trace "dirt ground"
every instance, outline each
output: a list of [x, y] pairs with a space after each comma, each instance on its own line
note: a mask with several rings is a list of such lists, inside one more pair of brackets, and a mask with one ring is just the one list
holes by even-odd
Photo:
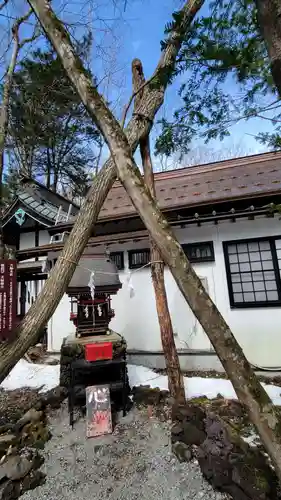
[[47, 473], [46, 484], [33, 491], [29, 491], [23, 496], [23, 500], [76, 500], [80, 498], [84, 500], [90, 500], [94, 498], [112, 500], [151, 500], [155, 499], [168, 500], [224, 500], [226, 496], [217, 492], [204, 480], [196, 461], [180, 464], [170, 451], [170, 424], [166, 422], [160, 422], [158, 418], [149, 416], [147, 409], [132, 408], [125, 418], [120, 419], [112, 435], [99, 438], [87, 439], [85, 435], [86, 427], [84, 418], [80, 417], [73, 430], [69, 426], [67, 408], [65, 403], [61, 409], [51, 414], [50, 427], [53, 437], [47, 444], [43, 453], [46, 459], [42, 470]]

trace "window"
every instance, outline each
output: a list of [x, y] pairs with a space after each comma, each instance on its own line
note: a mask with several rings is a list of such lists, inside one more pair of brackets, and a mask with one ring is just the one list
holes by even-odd
[[247, 240], [223, 243], [230, 300], [231, 307], [263, 307], [268, 306], [281, 305], [281, 283], [280, 279], [281, 261], [281, 239], [277, 238], [269, 238], [267, 239]]
[[199, 242], [201, 243], [183, 244], [182, 247], [186, 255], [190, 262], [194, 263], [201, 262], [207, 262], [214, 261], [215, 259], [214, 253], [213, 242]]
[[132, 269], [136, 269], [142, 267], [146, 265], [150, 262], [150, 250], [148, 249], [142, 249], [138, 250], [134, 250], [128, 251], [129, 263], [129, 268]]
[[123, 270], [124, 268], [124, 253], [120, 251], [121, 252], [114, 252], [110, 253], [110, 258], [115, 264], [118, 270]]

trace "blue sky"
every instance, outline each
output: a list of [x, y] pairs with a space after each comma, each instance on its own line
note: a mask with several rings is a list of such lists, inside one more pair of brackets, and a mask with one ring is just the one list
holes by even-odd
[[[124, 86], [122, 92], [122, 106], [126, 103], [131, 93], [131, 71], [130, 67], [131, 61], [135, 56], [142, 60], [146, 77], [152, 74], [160, 55], [160, 40], [164, 38], [164, 26], [171, 17], [172, 12], [180, 7], [182, 2], [174, 0], [128, 0], [124, 16], [126, 22], [124, 23], [123, 40], [122, 46], [118, 56], [119, 63], [124, 75]], [[231, 128], [231, 137], [222, 141], [213, 141], [203, 148], [205, 149], [216, 150], [231, 150], [238, 149], [246, 152], [244, 154], [260, 152], [264, 150], [264, 146], [257, 142], [253, 136], [259, 132], [270, 130], [272, 126], [266, 120], [252, 119], [250, 122], [243, 121], [239, 123]], [[166, 116], [171, 116], [172, 110], [176, 108], [179, 102], [177, 91], [180, 82], [176, 81], [167, 91], [164, 107], [160, 114], [164, 112]], [[235, 84], [230, 84], [230, 90], [236, 94], [239, 90]], [[201, 139], [194, 142], [194, 148], [201, 147], [202, 141]], [[200, 11], [203, 14], [206, 7]], [[180, 77], [184, 79], [184, 75]]]
[[[126, 0], [64, 0], [54, 0], [56, 11], [61, 13], [61, 18], [71, 24], [70, 28], [78, 39], [85, 31], [85, 25], [92, 28], [94, 41], [91, 57], [91, 66], [92, 70], [102, 82], [101, 86], [112, 103], [114, 112], [120, 117], [123, 109], [131, 94], [131, 62], [134, 57], [141, 58], [145, 73], [148, 78], [156, 67], [160, 54], [160, 42], [164, 37], [164, 26], [171, 18], [172, 12], [179, 9], [183, 2], [179, 0]], [[231, 128], [231, 137], [223, 141], [213, 141], [202, 148], [206, 151], [221, 151], [225, 154], [236, 155], [239, 148], [239, 154], [251, 154], [263, 151], [264, 147], [259, 144], [252, 136], [261, 131], [270, 130], [270, 123], [265, 120], [256, 119], [246, 122], [240, 122], [235, 126]], [[167, 91], [165, 103], [159, 115], [163, 114], [167, 117], [171, 116], [172, 112], [179, 104], [179, 99], [177, 92], [180, 82], [176, 81]], [[193, 147], [198, 150], [204, 143], [199, 139], [194, 142]], [[26, 2], [22, 1], [21, 12], [26, 10]], [[230, 89], [234, 93], [238, 91], [236, 85], [232, 85]], [[104, 80], [104, 75], [110, 73], [110, 78]], [[18, 11], [13, 10], [13, 14], [18, 16]], [[40, 46], [44, 46], [44, 42], [40, 41]], [[157, 128], [154, 132], [154, 138], [157, 132]]]

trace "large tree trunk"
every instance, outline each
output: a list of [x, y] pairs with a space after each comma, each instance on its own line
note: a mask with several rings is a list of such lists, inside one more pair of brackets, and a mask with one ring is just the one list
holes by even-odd
[[[152, 237], [150, 237], [151, 261], [151, 275], [155, 294], [156, 306], [163, 350], [167, 372], [169, 388], [171, 394], [175, 401], [181, 403], [185, 403], [185, 391], [183, 377], [181, 371], [179, 359], [175, 343], [173, 328], [169, 309], [164, 276], [164, 263], [160, 252]], [[147, 187], [149, 188], [151, 195], [155, 199], [154, 181], [152, 167], [149, 140], [148, 138], [140, 142], [140, 148], [144, 173], [144, 180]]]
[[[168, 265], [184, 297], [207, 334], [221, 361], [230, 379], [239, 398], [245, 405], [276, 468], [276, 472], [281, 482], [281, 446], [279, 413], [258, 380], [230, 329], [204, 288], [199, 278], [190, 264], [167, 221], [151, 196], [132, 157], [132, 152], [129, 144], [119, 124], [113, 116], [98, 92], [93, 88], [80, 60], [75, 54], [69, 38], [63, 26], [56, 18], [50, 6], [42, 0], [29, 0], [35, 11], [38, 18], [56, 50], [69, 77], [93, 120], [101, 131], [108, 145], [115, 163], [119, 177], [154, 241], [159, 249], [164, 260]], [[77, 239], [82, 238], [78, 231]], [[58, 285], [57, 280], [53, 283]]]
[[271, 71], [273, 79], [278, 91], [279, 97], [281, 99], [281, 4], [280, 0], [255, 0], [258, 13], [258, 20], [261, 33], [265, 41], [271, 64]]
[[[20, 27], [29, 17], [32, 11], [30, 9], [26, 14], [20, 17], [16, 21], [12, 27], [12, 34], [14, 42], [9, 65], [5, 77], [3, 89], [3, 96], [0, 111], [0, 259], [9, 258], [8, 256], [5, 256], [5, 250], [3, 238], [2, 221], [2, 214], [4, 209], [3, 198], [3, 181], [4, 159], [5, 150], [9, 119], [9, 106], [10, 96], [12, 89], [14, 71], [15, 69], [19, 52], [25, 43], [31, 39], [25, 39], [20, 44], [19, 35], [19, 31]], [[7, 3], [9, 3], [4, 1], [0, 9]]]
[[[28, 349], [32, 345], [39, 339], [41, 332], [56, 309], [68, 285], [75, 270], [76, 266], [73, 262], [78, 262], [91, 235], [100, 210], [110, 189], [116, 179], [116, 170], [113, 160], [109, 159], [95, 177], [94, 182], [79, 213], [74, 226], [54, 269], [35, 302], [31, 307], [16, 332], [16, 338], [12, 343], [0, 345], [0, 383], [4, 380], [12, 368]], [[144, 90], [143, 98], [138, 109], [138, 114], [134, 114], [127, 127], [126, 132], [132, 151], [135, 151], [140, 138], [149, 134], [155, 116], [163, 102], [167, 81], [159, 87]], [[155, 73], [156, 78], [158, 73], [174, 67], [176, 58], [181, 45], [179, 34], [183, 30], [187, 30], [190, 23], [204, 1], [199, 0], [192, 3], [190, 8], [188, 0], [182, 10], [183, 16], [181, 23], [171, 35], [167, 48], [163, 51]], [[38, 3], [32, 1], [31, 5], [35, 7]]]
[[3, 196], [3, 180], [4, 158], [5, 149], [7, 133], [8, 129], [9, 113], [9, 103], [12, 86], [14, 72], [16, 64], [19, 48], [18, 26], [16, 24], [16, 28], [13, 26], [13, 33], [14, 43], [10, 62], [6, 74], [3, 89], [3, 95], [0, 112], [0, 216], [1, 220], [0, 225], [0, 259], [4, 259], [4, 246], [2, 224], [2, 214], [4, 209]]
[[5, 144], [7, 135], [9, 115], [9, 103], [10, 95], [12, 87], [13, 76], [19, 50], [19, 45], [18, 30], [13, 32], [14, 39], [14, 43], [10, 62], [5, 78], [3, 89], [3, 97], [1, 105], [0, 114], [0, 183], [1, 205], [2, 203], [2, 186], [3, 178], [4, 156]]
[[[169, 389], [172, 396], [178, 403], [185, 403], [185, 393], [183, 377], [180, 366], [179, 359], [175, 343], [173, 328], [169, 309], [164, 276], [164, 263], [160, 253], [153, 239], [150, 237], [151, 263], [151, 273], [155, 296], [156, 306], [163, 350], [167, 372]], [[156, 195], [152, 162], [151, 157], [149, 136], [140, 139], [140, 150], [144, 175], [144, 181], [153, 199], [156, 199]], [[141, 60], [135, 58], [132, 63], [133, 89], [136, 94], [134, 107], [136, 110], [142, 98], [142, 92], [138, 92], [145, 81]]]

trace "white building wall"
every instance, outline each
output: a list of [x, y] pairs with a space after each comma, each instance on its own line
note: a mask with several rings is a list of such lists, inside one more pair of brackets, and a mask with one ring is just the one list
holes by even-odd
[[[22, 233], [20, 234], [20, 238], [19, 249], [22, 250], [29, 248], [33, 248], [35, 245], [35, 232], [25, 232], [27, 233]], [[28, 259], [29, 261], [34, 259]]]
[[53, 316], [50, 320], [48, 324], [48, 335], [47, 348], [49, 352], [59, 352], [60, 350], [63, 339], [68, 336], [75, 333], [75, 328], [73, 324], [69, 319], [70, 315], [70, 303], [69, 298], [65, 293], [57, 308]]
[[236, 338], [240, 344], [250, 362], [261, 367], [281, 367], [281, 307], [250, 308], [240, 309], [231, 309], [230, 306], [223, 251], [222, 245], [222, 241], [274, 236], [281, 236], [281, 225], [280, 218], [278, 215], [273, 219], [262, 219], [251, 221], [241, 221], [234, 224], [221, 224], [217, 226], [217, 237], [214, 241], [216, 261], [216, 282], [217, 297], [216, 302], [222, 314], [229, 324]]
[[[269, 236], [281, 236], [281, 222], [278, 216], [274, 218], [262, 218], [251, 221], [238, 219], [236, 223], [222, 222], [217, 225], [189, 226], [184, 229], [176, 229], [175, 231], [181, 243], [188, 243], [212, 240], [214, 245], [215, 262], [198, 264], [194, 266], [197, 273], [207, 286], [211, 297], [228, 323], [250, 362], [263, 367], [281, 367], [281, 307], [234, 309], [230, 308], [229, 298], [222, 242], [232, 240], [264, 237]], [[128, 344], [128, 349], [150, 352], [161, 351], [161, 341], [155, 305], [155, 301], [149, 268], [132, 272], [132, 281], [134, 288], [134, 297], [130, 298], [127, 282], [128, 276], [128, 250], [148, 247], [148, 241], [110, 246], [110, 251], [124, 251], [125, 270], [120, 273], [120, 278], [123, 283], [123, 287], [113, 299], [112, 305], [115, 310], [115, 317], [110, 324], [111, 328], [124, 335]], [[209, 340], [193, 315], [178, 289], [170, 273], [166, 268], [165, 275], [169, 305], [175, 334], [176, 344], [179, 350], [185, 349], [210, 353], [212, 349]], [[69, 321], [70, 307], [68, 298], [66, 294], [57, 309], [49, 325], [48, 349], [52, 351], [59, 351], [63, 338], [74, 332], [73, 324]], [[24, 241], [26, 245], [26, 234]]]
[[[275, 307], [236, 309], [230, 308], [222, 241], [281, 235], [281, 223], [278, 216], [272, 219], [239, 220], [235, 223], [225, 222], [214, 225], [197, 227], [193, 226], [175, 231], [181, 243], [188, 243], [212, 240], [214, 245], [215, 262], [198, 264], [193, 267], [199, 276], [207, 279], [209, 292], [211, 297], [228, 323], [250, 362], [262, 367], [281, 367], [281, 307]], [[161, 350], [161, 342], [155, 307], [155, 302], [149, 269], [144, 269], [132, 274], [135, 296], [130, 298], [126, 283], [113, 300], [116, 315], [111, 324], [112, 328], [124, 335], [128, 343], [128, 348], [149, 351]], [[211, 347], [210, 342], [187, 305], [168, 270], [165, 270], [168, 299], [175, 333], [176, 344], [179, 349], [192, 349], [210, 351]], [[144, 241], [137, 244], [128, 246], [115, 246], [112, 251], [125, 250], [147, 246]], [[122, 281], [126, 281], [126, 270], [120, 274]], [[125, 264], [127, 269], [127, 255], [125, 251]]]
[[[149, 268], [137, 270], [132, 273], [132, 282], [134, 289], [134, 296], [130, 297], [129, 289], [127, 285], [128, 273], [128, 269], [120, 273], [120, 278], [123, 283], [123, 287], [113, 299], [112, 304], [115, 313], [115, 317], [112, 321], [110, 326], [125, 337], [127, 341], [129, 349], [148, 351], [158, 351], [162, 349], [159, 326], [156, 311], [155, 299], [153, 286]], [[169, 270], [165, 268], [165, 280], [169, 305], [175, 336], [177, 347], [183, 349], [201, 349], [210, 350], [211, 346], [209, 340], [194, 316], [178, 288]], [[209, 292], [213, 298], [214, 290], [213, 271], [214, 263], [197, 265], [195, 268], [199, 276], [207, 280]], [[148, 245], [148, 242], [140, 242], [136, 245], [129, 245], [126, 249], [143, 248]], [[128, 261], [127, 252], [125, 252], [125, 266], [127, 269]], [[113, 251], [118, 251], [115, 247]]]
[[[34, 230], [29, 232], [21, 233], [20, 236], [20, 240], [19, 249], [22, 250], [29, 248], [34, 248], [35, 246], [35, 234]], [[50, 243], [50, 236], [47, 230], [40, 230], [39, 233], [39, 246], [44, 245]]]
[[39, 233], [39, 246], [49, 244], [50, 242], [50, 236], [47, 230], [40, 230]]

